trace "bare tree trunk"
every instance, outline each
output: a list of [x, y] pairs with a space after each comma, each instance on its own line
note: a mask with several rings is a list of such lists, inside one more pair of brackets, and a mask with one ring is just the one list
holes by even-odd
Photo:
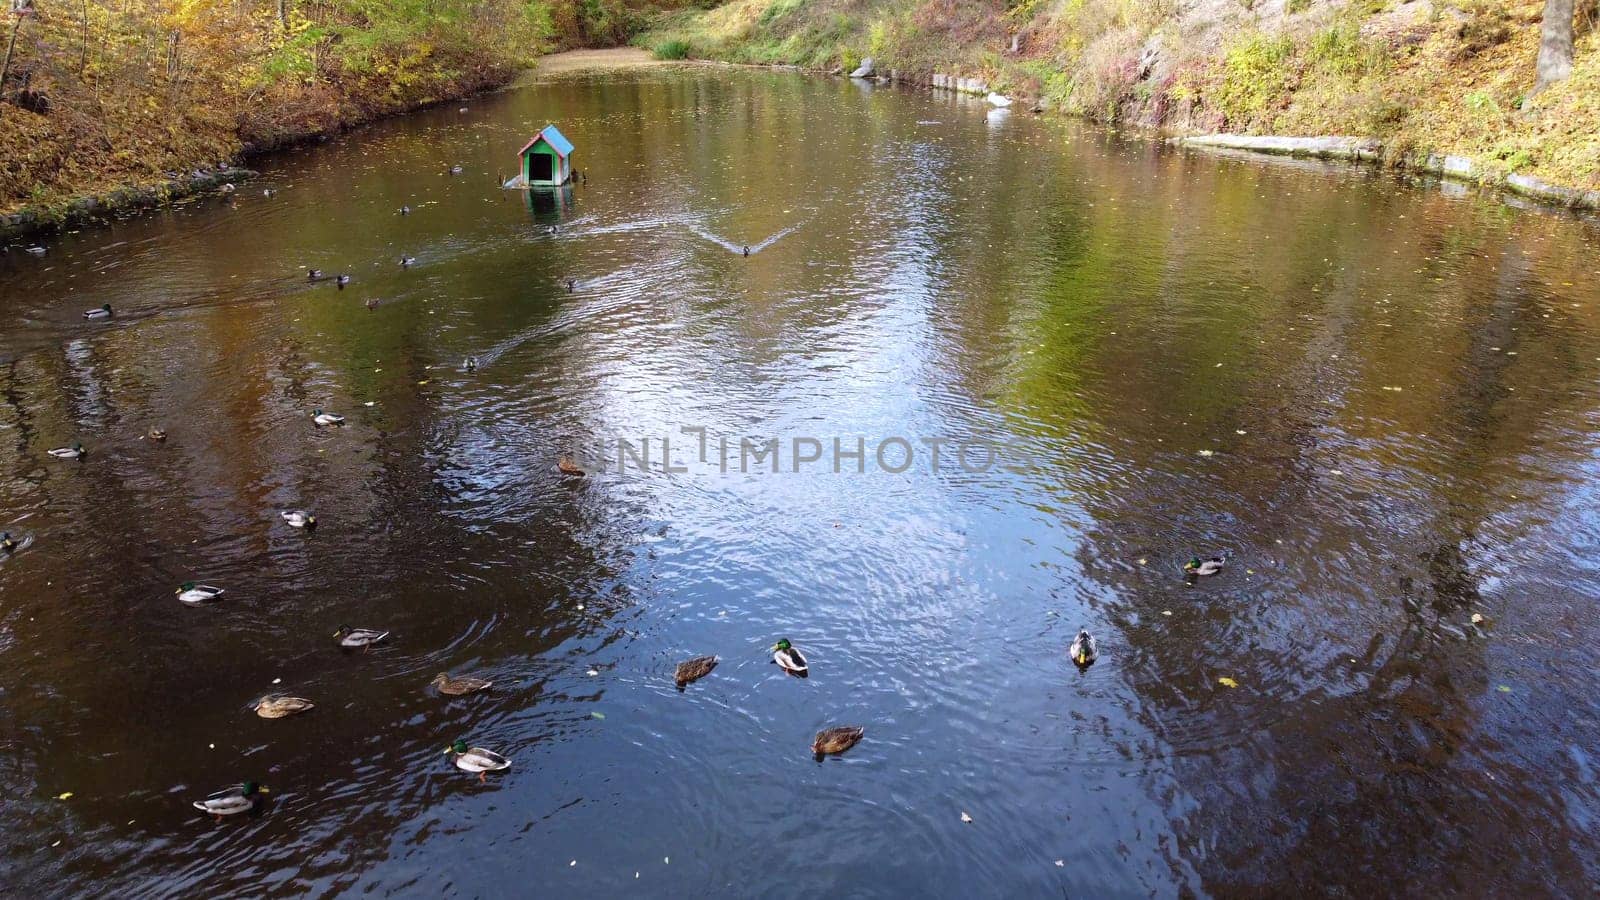
[[82, 79], [86, 68], [87, 46], [89, 33], [88, 16], [88, 0], [83, 0], [82, 5], [82, 29], [79, 74], [79, 79]]
[[1540, 46], [1536, 64], [1537, 78], [1533, 94], [1537, 94], [1552, 83], [1567, 78], [1571, 73], [1574, 51], [1574, 0], [1546, 0], [1543, 15]]
[[7, 47], [3, 63], [0, 63], [0, 97], [3, 97], [3, 91], [5, 78], [8, 73], [11, 60], [18, 35], [24, 16], [18, 15], [16, 19]]
[[277, 0], [277, 15], [282, 33], [287, 35], [289, 31], [289, 27], [287, 15], [288, 4], [289, 0]]

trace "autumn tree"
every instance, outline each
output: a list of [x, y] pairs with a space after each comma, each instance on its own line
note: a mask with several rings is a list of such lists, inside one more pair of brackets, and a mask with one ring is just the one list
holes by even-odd
[[1557, 81], [1563, 80], [1571, 74], [1574, 52], [1574, 23], [1575, 5], [1574, 0], [1546, 0], [1543, 13], [1540, 45], [1537, 58], [1535, 94]]

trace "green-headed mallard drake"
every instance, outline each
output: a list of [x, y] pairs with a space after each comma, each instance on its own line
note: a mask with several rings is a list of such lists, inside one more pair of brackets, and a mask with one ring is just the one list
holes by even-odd
[[1211, 576], [1219, 573], [1225, 565], [1225, 559], [1221, 557], [1213, 557], [1203, 560], [1196, 556], [1184, 564], [1183, 570], [1186, 575]]
[[316, 515], [303, 510], [289, 510], [281, 512], [282, 519], [292, 527], [314, 530], [317, 524]]
[[478, 358], [475, 356], [470, 356], [464, 359], [463, 365], [464, 371], [469, 372], [467, 373], [475, 372], [479, 364]]
[[263, 794], [268, 793], [267, 788], [253, 781], [246, 781], [241, 784], [213, 793], [204, 800], [193, 802], [194, 808], [208, 814], [216, 816], [219, 821], [223, 817], [249, 812], [256, 808]]
[[586, 475], [585, 470], [578, 466], [573, 457], [569, 454], [564, 454], [558, 458], [557, 466], [559, 471], [565, 475], [577, 477], [582, 477]]
[[818, 732], [811, 747], [818, 761], [822, 760], [825, 755], [843, 753], [857, 744], [864, 736], [864, 726], [840, 726]]
[[509, 768], [511, 760], [493, 751], [479, 747], [471, 747], [463, 740], [456, 740], [445, 752], [453, 755], [456, 767], [464, 771], [478, 774], [481, 782], [486, 782], [486, 773], [490, 771], [500, 771]]
[[81, 459], [87, 455], [87, 452], [81, 443], [75, 443], [70, 447], [58, 448], [49, 450], [48, 454], [55, 458], [64, 459]]
[[84, 318], [90, 320], [110, 318], [114, 315], [111, 305], [107, 303], [98, 308], [88, 310], [83, 313]]
[[806, 677], [808, 673], [808, 664], [802, 653], [790, 643], [789, 639], [785, 638], [780, 640], [772, 646], [773, 659], [785, 672], [801, 677]]
[[398, 209], [398, 213], [403, 216], [405, 215], [409, 215], [412, 211], [411, 207], [408, 205], [404, 205]]
[[4, 532], [0, 532], [0, 553], [9, 553], [13, 552], [21, 546], [21, 542], [14, 539], [9, 531]]
[[179, 600], [187, 605], [199, 605], [219, 599], [226, 592], [223, 588], [207, 585], [199, 585], [192, 581], [183, 583], [175, 592]]
[[1081, 629], [1076, 637], [1069, 647], [1068, 653], [1073, 662], [1081, 669], [1085, 669], [1095, 661], [1098, 655], [1096, 641], [1087, 631]]
[[311, 710], [315, 707], [313, 702], [303, 698], [280, 695], [268, 695], [262, 697], [255, 706], [255, 710], [258, 716], [269, 719], [280, 718]]
[[313, 420], [315, 425], [322, 426], [342, 425], [345, 421], [345, 417], [341, 415], [326, 412], [319, 408], [313, 411]]
[[440, 673], [430, 682], [430, 686], [436, 687], [441, 694], [455, 696], [468, 694], [488, 689], [492, 685], [492, 681], [473, 676], [463, 676], [455, 677], [447, 673]]
[[680, 692], [689, 684], [709, 674], [718, 665], [719, 657], [712, 655], [694, 658], [678, 664], [675, 670], [675, 682]]
[[399, 263], [402, 268], [408, 268], [416, 263], [416, 259], [414, 256], [406, 255], [402, 255], [399, 259]]
[[312, 282], [321, 280], [325, 277], [323, 270], [313, 268], [308, 270], [307, 276], [307, 280]]
[[349, 648], [366, 648], [387, 638], [390, 632], [364, 628], [352, 628], [348, 626], [342, 626], [332, 635], [339, 640], [340, 647]]
[[351, 282], [351, 275], [340, 273], [335, 276], [333, 280], [337, 288], [341, 290]]

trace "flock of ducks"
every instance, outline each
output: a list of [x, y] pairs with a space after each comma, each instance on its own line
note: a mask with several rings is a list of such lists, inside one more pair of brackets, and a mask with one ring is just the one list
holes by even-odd
[[[828, 728], [817, 733], [811, 746], [815, 759], [820, 762], [828, 755], [839, 755], [852, 748], [864, 738], [864, 726], [848, 725]], [[802, 652], [784, 637], [770, 647], [773, 662], [790, 675], [800, 678], [809, 677], [809, 665]], [[673, 675], [679, 692], [685, 691], [687, 685], [708, 675], [715, 669], [720, 660], [717, 656], [709, 655], [692, 658], [677, 665]]]

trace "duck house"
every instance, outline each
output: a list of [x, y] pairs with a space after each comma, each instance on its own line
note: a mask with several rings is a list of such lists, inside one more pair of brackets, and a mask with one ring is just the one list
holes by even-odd
[[557, 186], [567, 183], [572, 175], [571, 159], [574, 148], [570, 141], [552, 124], [548, 124], [535, 135], [520, 151], [521, 165], [520, 186]]

